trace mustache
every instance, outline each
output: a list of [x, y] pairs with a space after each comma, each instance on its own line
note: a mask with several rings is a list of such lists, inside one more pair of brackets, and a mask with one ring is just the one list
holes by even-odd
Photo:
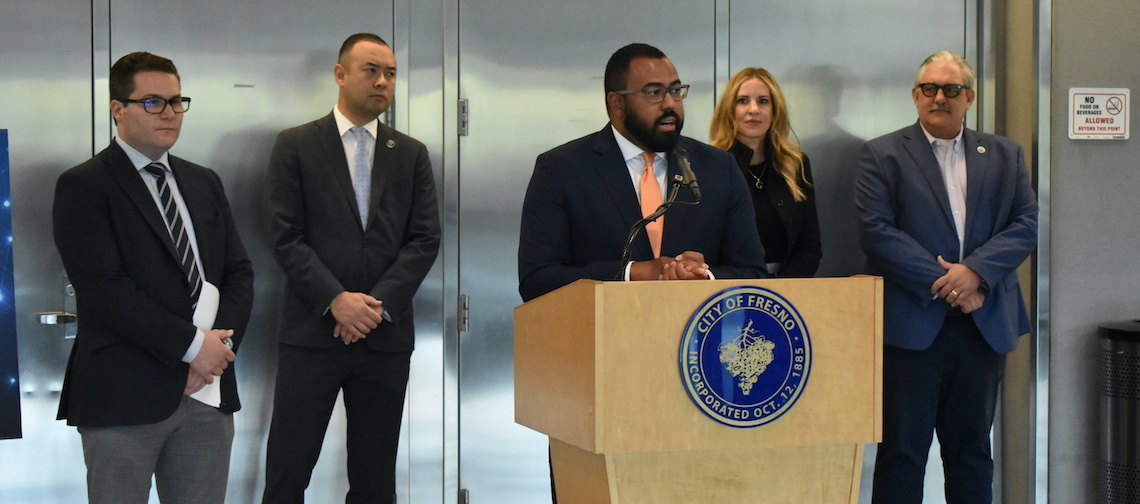
[[928, 111], [929, 112], [935, 112], [939, 111], [946, 112], [951, 112], [949, 106], [942, 104], [932, 104]]
[[671, 110], [667, 110], [655, 121], [654, 126], [659, 125], [666, 119], [672, 117], [678, 123], [680, 123], [681, 119], [678, 114]]

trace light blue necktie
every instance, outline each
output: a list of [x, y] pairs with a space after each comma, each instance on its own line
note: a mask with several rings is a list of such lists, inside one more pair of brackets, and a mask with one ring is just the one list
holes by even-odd
[[372, 164], [369, 158], [369, 142], [371, 135], [364, 127], [354, 127], [350, 129], [355, 134], [357, 141], [353, 169], [353, 184], [355, 196], [358, 204], [359, 214], [363, 228], [367, 227], [369, 212], [369, 206], [371, 182], [371, 172]]

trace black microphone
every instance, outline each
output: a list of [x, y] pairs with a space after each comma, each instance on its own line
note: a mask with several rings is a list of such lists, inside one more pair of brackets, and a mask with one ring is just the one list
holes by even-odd
[[701, 192], [696, 177], [691, 168], [687, 155], [687, 151], [682, 147], [678, 145], [675, 150], [675, 155], [682, 173], [682, 179], [681, 183], [689, 187], [697, 203], [701, 202]]

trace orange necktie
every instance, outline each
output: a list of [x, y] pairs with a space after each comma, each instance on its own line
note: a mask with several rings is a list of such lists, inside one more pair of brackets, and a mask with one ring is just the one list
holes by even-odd
[[[655, 153], [642, 152], [642, 156], [645, 160], [645, 167], [640, 179], [641, 207], [643, 218], [656, 211], [662, 203], [662, 195], [660, 186], [654, 174], [653, 163]], [[661, 242], [662, 236], [664, 215], [649, 223], [645, 228], [655, 258], [660, 257]]]

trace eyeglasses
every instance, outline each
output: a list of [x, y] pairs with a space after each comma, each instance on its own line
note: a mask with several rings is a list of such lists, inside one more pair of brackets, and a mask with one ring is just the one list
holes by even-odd
[[674, 100], [680, 101], [686, 98], [690, 85], [675, 85], [667, 88], [663, 86], [655, 85], [649, 86], [639, 89], [616, 90], [612, 92], [622, 95], [626, 95], [634, 93], [640, 93], [644, 95], [650, 103], [658, 103], [664, 100], [666, 93], [671, 96]]
[[176, 97], [169, 100], [156, 97], [152, 97], [139, 100], [129, 99], [118, 99], [116, 100], [126, 104], [135, 103], [139, 103], [143, 105], [145, 111], [152, 114], [159, 114], [163, 113], [168, 104], [175, 113], [182, 113], [187, 111], [190, 105], [191, 98], [187, 97]]
[[955, 98], [964, 90], [968, 90], [968, 87], [960, 84], [953, 84], [939, 85], [931, 83], [923, 83], [915, 86], [920, 89], [923, 95], [927, 97], [935, 97], [940, 88], [946, 98]]

